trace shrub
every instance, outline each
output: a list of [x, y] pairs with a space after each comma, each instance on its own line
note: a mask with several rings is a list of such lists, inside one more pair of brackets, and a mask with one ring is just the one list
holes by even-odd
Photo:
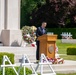
[[[11, 68], [5, 68], [5, 75], [16, 75], [13, 69]], [[26, 68], [26, 75], [32, 74], [32, 71], [30, 69]], [[21, 68], [20, 73], [19, 75], [24, 75], [23, 72], [23, 68]], [[19, 67], [15, 67], [16, 69], [17, 71]], [[2, 71], [0, 71], [0, 75], [2, 75]]]
[[58, 35], [58, 39], [59, 39], [63, 38], [61, 36], [62, 32], [72, 32], [70, 33], [74, 36], [72, 36], [75, 40], [76, 36], [76, 31], [75, 33], [76, 29], [76, 28], [47, 28], [48, 33], [49, 32], [53, 32], [53, 33]]
[[76, 48], [74, 47], [71, 47], [67, 48], [67, 55], [76, 55]]
[[[14, 54], [12, 53], [0, 52], [0, 66], [2, 64], [3, 56], [6, 55], [7, 55], [9, 59], [13, 64], [14, 62]], [[5, 63], [8, 64], [8, 62]]]

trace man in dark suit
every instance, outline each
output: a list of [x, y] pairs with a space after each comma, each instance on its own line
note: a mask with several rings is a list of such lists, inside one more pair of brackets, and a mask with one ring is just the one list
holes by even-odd
[[[47, 24], [46, 22], [42, 22], [42, 25], [41, 26], [37, 28], [36, 33], [36, 37], [39, 38], [38, 37], [43, 35], [47, 33], [45, 28]], [[41, 43], [37, 40], [39, 39], [36, 39], [37, 50], [36, 51], [36, 59], [38, 62], [39, 58], [39, 43]]]

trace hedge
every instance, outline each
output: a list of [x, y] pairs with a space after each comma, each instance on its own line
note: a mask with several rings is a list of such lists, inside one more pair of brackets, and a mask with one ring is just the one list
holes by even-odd
[[58, 35], [58, 39], [59, 39], [63, 38], [61, 36], [62, 32], [72, 32], [70, 33], [74, 36], [72, 36], [74, 40], [76, 38], [76, 34], [75, 30], [76, 32], [76, 28], [47, 28], [47, 32], [53, 32], [53, 33]]
[[71, 47], [67, 48], [67, 55], [76, 55], [76, 48], [74, 47]]
[[[13, 53], [1, 52], [0, 53], [0, 66], [2, 63], [4, 54], [5, 56], [6, 54], [13, 65], [14, 63], [14, 54]], [[6, 64], [9, 64], [7, 61]]]
[[[13, 69], [9, 67], [10, 68], [5, 68], [5, 75], [16, 75]], [[26, 75], [28, 75], [32, 74], [32, 71], [30, 69], [26, 68]], [[20, 73], [19, 75], [24, 75], [23, 72], [23, 68], [21, 68]], [[15, 67], [18, 72], [19, 67]], [[0, 71], [0, 75], [2, 75], [2, 71]]]

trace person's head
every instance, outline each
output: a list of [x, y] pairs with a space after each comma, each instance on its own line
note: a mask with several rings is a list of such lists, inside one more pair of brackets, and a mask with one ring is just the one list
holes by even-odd
[[42, 28], [45, 28], [47, 24], [46, 22], [42, 22], [42, 26], [41, 24]]

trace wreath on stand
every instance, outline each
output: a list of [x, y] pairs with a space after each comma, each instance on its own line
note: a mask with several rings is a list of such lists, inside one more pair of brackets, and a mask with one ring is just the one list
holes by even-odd
[[22, 29], [22, 34], [24, 42], [25, 40], [26, 46], [33, 46], [34, 48], [35, 45], [36, 33], [35, 34], [36, 28], [35, 26], [24, 26]]

